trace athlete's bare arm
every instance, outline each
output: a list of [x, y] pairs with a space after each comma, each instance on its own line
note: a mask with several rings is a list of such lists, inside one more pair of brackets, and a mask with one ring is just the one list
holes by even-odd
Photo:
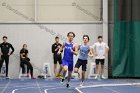
[[60, 47], [58, 53], [59, 54], [61, 54], [64, 48], [64, 42], [61, 47], [60, 45]]
[[95, 56], [94, 55], [94, 51], [93, 48], [90, 48], [89, 55], [91, 57]]
[[74, 49], [70, 51], [74, 52], [72, 53], [77, 56], [78, 54], [79, 45], [78, 44], [74, 44], [74, 48], [73, 46]]

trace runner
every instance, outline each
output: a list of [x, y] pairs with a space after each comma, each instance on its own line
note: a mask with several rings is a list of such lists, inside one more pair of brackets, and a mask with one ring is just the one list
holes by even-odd
[[64, 43], [62, 47], [59, 51], [58, 53], [60, 54], [61, 52], [61, 50], [63, 50], [64, 47], [64, 54], [62, 62], [63, 64], [63, 71], [64, 69], [63, 75], [63, 79], [60, 81], [63, 83], [65, 79], [65, 75], [66, 75], [68, 69], [68, 74], [66, 87], [68, 88], [71, 86], [69, 84], [71, 77], [73, 69], [73, 65], [74, 61], [73, 59], [73, 55], [77, 55], [78, 53], [78, 48], [77, 44], [73, 43], [73, 38], [74, 40], [75, 34], [73, 32], [69, 32], [67, 35], [68, 39], [67, 42]]
[[80, 86], [83, 86], [83, 82], [85, 79], [85, 73], [87, 68], [88, 56], [93, 57], [93, 49], [89, 47], [91, 46], [88, 45], [89, 40], [89, 36], [87, 35], [83, 35], [83, 44], [79, 46], [79, 55], [76, 65], [75, 63], [75, 67], [74, 72], [79, 74], [79, 72], [78, 71], [81, 66], [82, 66], [82, 71], [81, 76], [82, 74], [81, 78], [81, 81]]

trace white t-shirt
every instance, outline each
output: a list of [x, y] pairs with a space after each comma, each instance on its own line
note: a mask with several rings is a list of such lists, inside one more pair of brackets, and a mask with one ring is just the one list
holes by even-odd
[[107, 44], [103, 42], [99, 43], [101, 42], [98, 42], [94, 43], [92, 47], [93, 47], [95, 56], [95, 59], [105, 59], [105, 52], [106, 48], [109, 48]]

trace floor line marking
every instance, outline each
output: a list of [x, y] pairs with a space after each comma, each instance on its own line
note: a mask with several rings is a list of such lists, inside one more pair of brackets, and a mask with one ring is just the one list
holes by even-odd
[[92, 85], [87, 86], [77, 87], [77, 88], [81, 89], [82, 88], [86, 88], [99, 87], [106, 87], [119, 86], [127, 86], [140, 85], [140, 83], [123, 83], [121, 84], [104, 84]]
[[74, 88], [80, 93], [84, 93], [79, 89], [89, 88], [93, 88], [102, 87], [109, 87], [122, 86], [129, 86], [140, 85], [140, 83], [125, 83], [123, 84], [102, 84], [94, 85], [86, 86], [78, 87]]
[[65, 88], [63, 87], [58, 87], [54, 88], [46, 89], [43, 91], [46, 93], [49, 93], [46, 91], [50, 90], [61, 89]]
[[6, 84], [4, 88], [1, 92], [2, 93], [4, 93], [8, 86], [9, 86], [10, 82], [9, 80], [7, 84]]
[[[16, 89], [12, 90], [12, 93], [15, 93], [15, 91], [22, 90], [30, 89], [33, 88], [37, 88], [35, 87], [26, 87], [24, 88]], [[41, 88], [49, 87], [47, 88], [52, 87], [54, 86], [52, 86], [45, 86]]]
[[41, 89], [38, 82], [36, 81], [37, 88], [38, 88], [40, 93], [42, 93], [41, 90]]
[[78, 93], [83, 93], [79, 88], [76, 88], [74, 89], [78, 91]]
[[102, 87], [109, 90], [115, 93], [120, 93], [120, 92], [110, 88], [104, 87]]
[[44, 92], [47, 93], [48, 93], [47, 90], [49, 89], [45, 89]]
[[11, 92], [14, 93], [15, 93], [15, 91], [19, 90], [17, 89], [15, 89]]

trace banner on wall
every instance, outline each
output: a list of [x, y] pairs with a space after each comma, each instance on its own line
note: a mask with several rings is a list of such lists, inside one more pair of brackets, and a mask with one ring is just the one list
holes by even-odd
[[140, 50], [140, 41], [139, 43], [140, 37], [140, 10], [139, 12], [140, 6], [140, 0], [114, 0], [114, 32], [113, 53], [112, 72], [113, 76], [124, 77], [140, 77], [140, 64], [139, 60]]

